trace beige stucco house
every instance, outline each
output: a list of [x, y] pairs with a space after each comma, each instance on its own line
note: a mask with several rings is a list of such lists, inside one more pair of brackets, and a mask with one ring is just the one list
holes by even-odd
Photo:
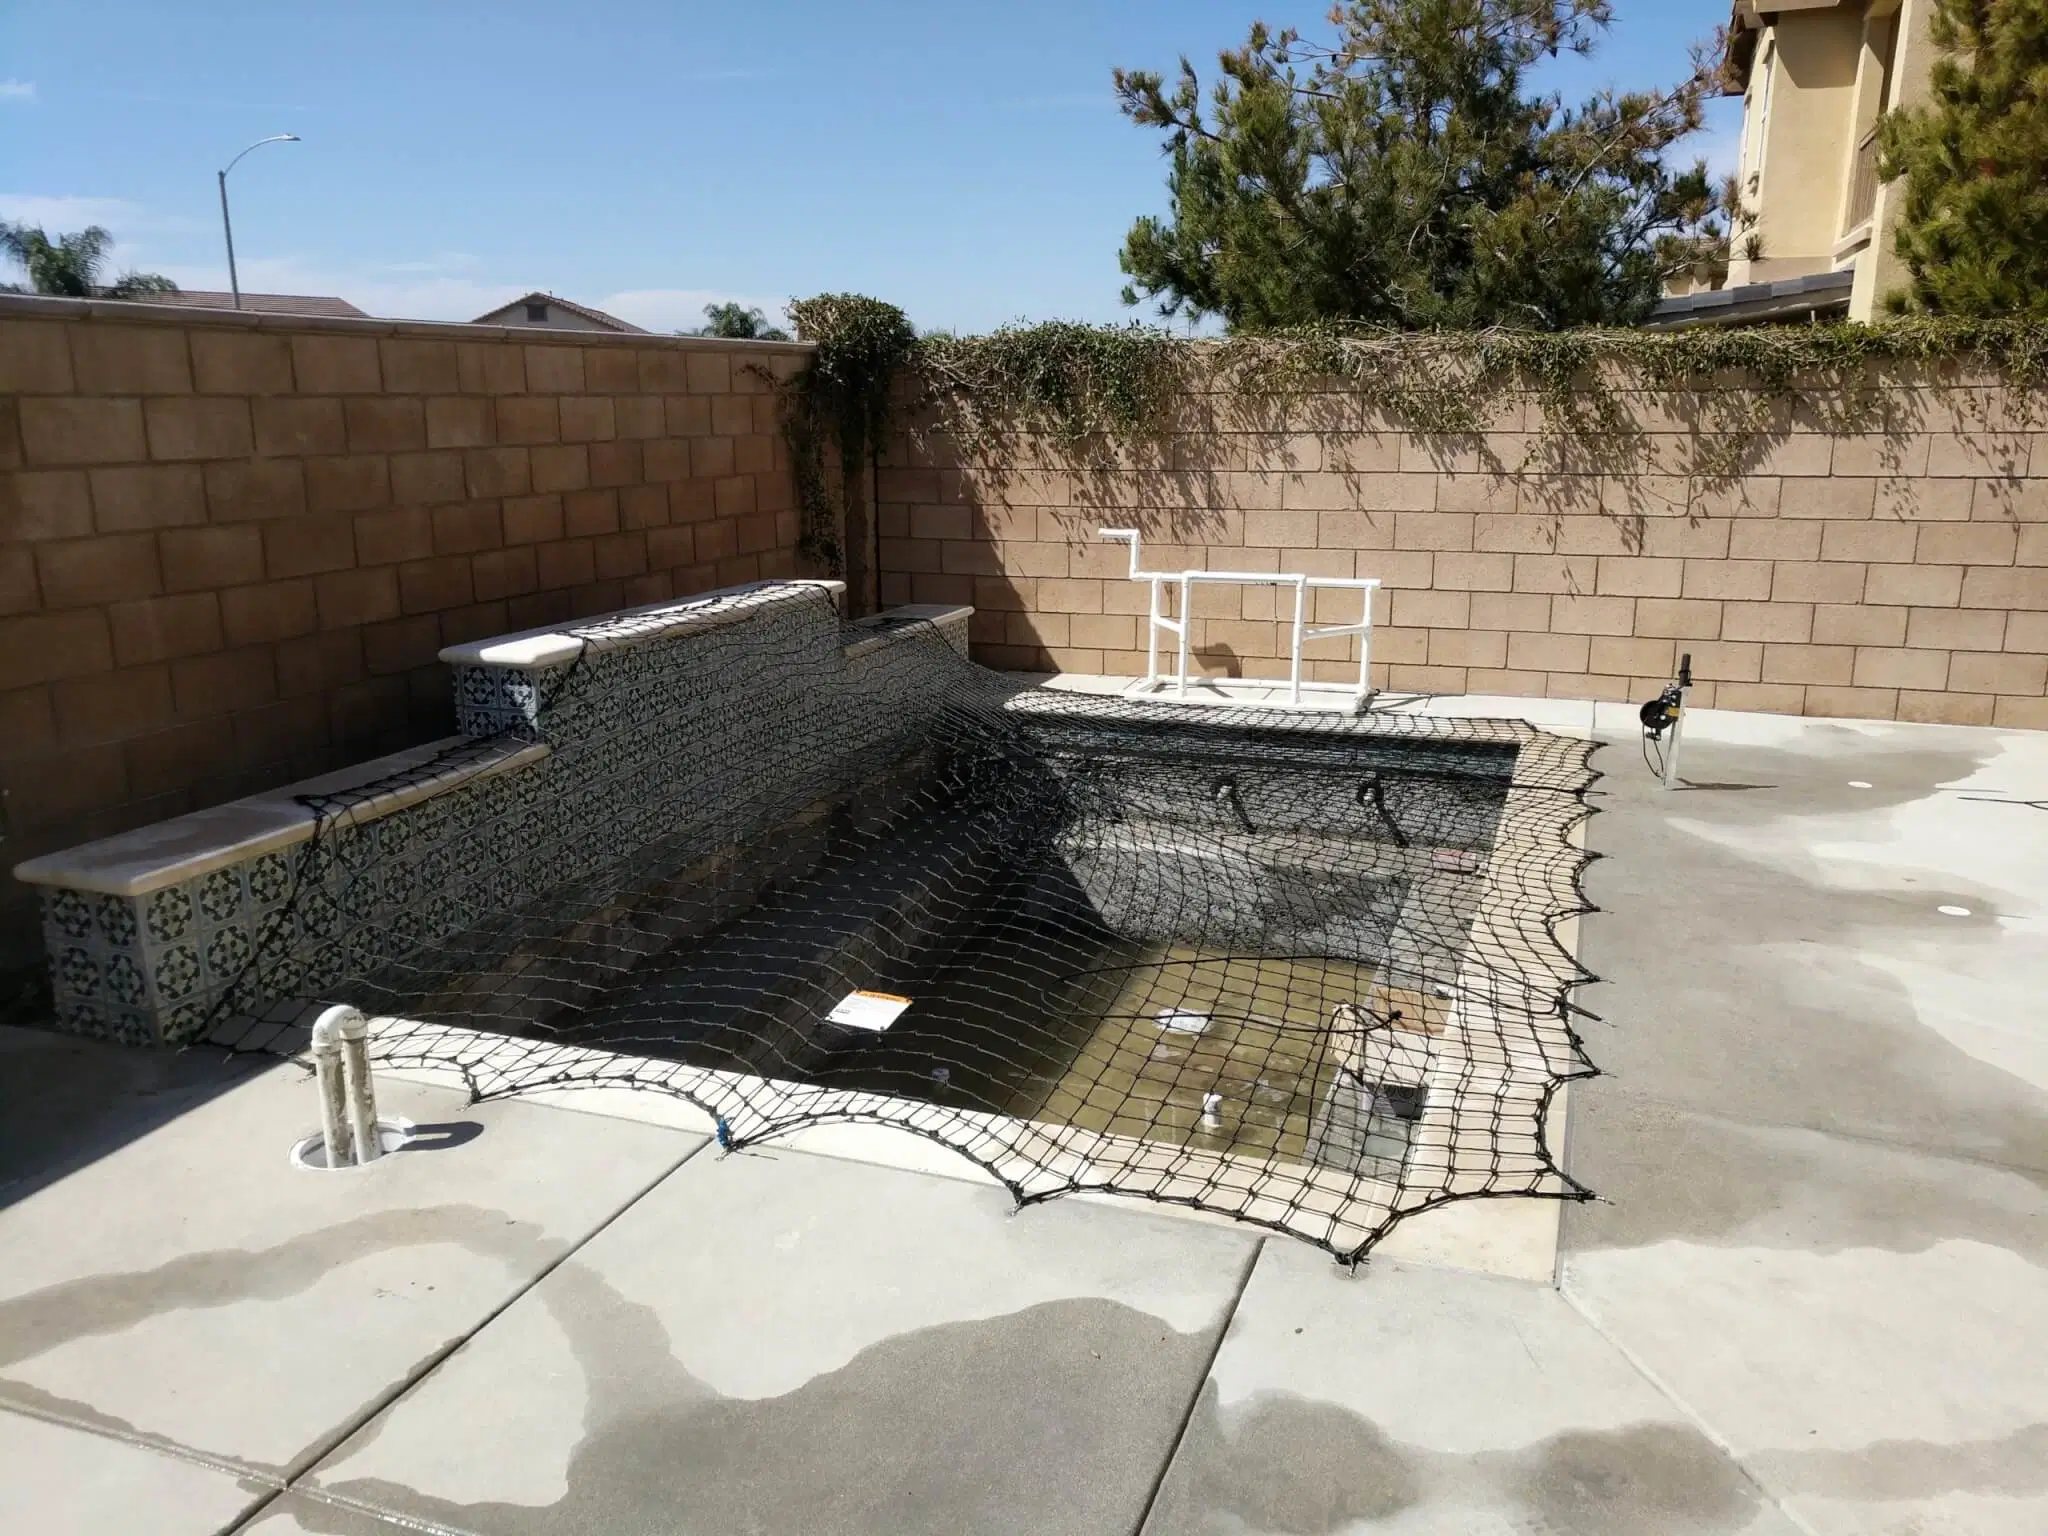
[[524, 326], [563, 330], [604, 331], [638, 335], [647, 333], [641, 328], [615, 316], [544, 291], [534, 291], [477, 317], [470, 323], [518, 327]]
[[[1730, 26], [1731, 61], [1745, 101], [1738, 178], [1747, 217], [1735, 235], [1727, 287], [1805, 279], [1808, 291], [1845, 305], [1849, 319], [1865, 320], [1883, 315], [1885, 294], [1904, 285], [1904, 273], [1893, 251], [1890, 232], [1903, 188], [1877, 181], [1876, 123], [1886, 110], [1925, 99], [1934, 49], [1926, 27], [1933, 0], [1736, 0]], [[1820, 274], [1837, 274], [1834, 284], [1812, 282]]]

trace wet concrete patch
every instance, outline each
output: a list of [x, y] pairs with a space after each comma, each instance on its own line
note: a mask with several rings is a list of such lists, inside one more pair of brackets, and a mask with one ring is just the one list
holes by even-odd
[[[317, 1486], [337, 1499], [490, 1536], [652, 1529], [680, 1532], [825, 1531], [891, 1536], [908, 1531], [1108, 1533], [1129, 1530], [1206, 1360], [1209, 1343], [1114, 1302], [1072, 1299], [989, 1320], [948, 1324], [893, 1337], [786, 1395], [753, 1401], [722, 1398], [674, 1361], [664, 1337], [635, 1338], [635, 1328], [616, 1328], [612, 1347], [580, 1357], [592, 1393], [581, 1437], [568, 1453], [563, 1496], [547, 1505], [452, 1501], [425, 1490], [347, 1475], [353, 1445]], [[584, 1313], [581, 1332], [599, 1332], [639, 1309], [614, 1297], [600, 1304], [611, 1316]], [[588, 1274], [566, 1284], [592, 1300]]]
[[1801, 1249], [1824, 1254], [1859, 1247], [1915, 1252], [1947, 1239], [1965, 1239], [2012, 1250], [2048, 1266], [2048, 1171], [2005, 1167], [1922, 1153], [1805, 1129], [1744, 1123], [1629, 1095], [1621, 1084], [1584, 1087], [1573, 1104], [1572, 1172], [1599, 1192], [1595, 1201], [1565, 1209], [1561, 1243], [1566, 1251], [1637, 1248], [1673, 1239], [1724, 1246]]
[[[1587, 872], [1586, 891], [1601, 910], [1581, 925], [1581, 959], [1604, 980], [1583, 999], [1601, 1017], [1582, 1026], [1591, 1053], [1607, 1075], [1577, 1098], [1581, 1106], [1616, 1093], [1656, 1099], [1726, 1118], [1826, 1130], [2025, 1169], [2048, 1170], [2048, 1096], [2023, 1078], [1961, 1048], [1930, 1022], [1892, 962], [1910, 951], [1925, 970], [1952, 972], [1958, 986], [2013, 979], [1997, 1009], [2018, 1028], [2029, 1018], [2027, 971], [2041, 956], [2014, 918], [2033, 922], [2048, 906], [2048, 886], [2012, 857], [2011, 808], [1972, 800], [1955, 786], [1997, 776], [2007, 765], [1990, 732], [1808, 731], [1799, 750], [1688, 738], [1687, 771], [1706, 781], [1764, 785], [1754, 791], [1660, 794], [1646, 776], [1609, 775], [1587, 837], [1605, 857]], [[1957, 922], [1936, 913], [1940, 903], [1961, 903], [1973, 916]], [[2029, 758], [2006, 776], [2032, 774]]]
[[1213, 1382], [1205, 1387], [1146, 1529], [1147, 1536], [1191, 1536], [1198, 1532], [1283, 1532], [1293, 1536], [1328, 1536], [1362, 1522], [1387, 1520], [1420, 1503], [1425, 1495], [1425, 1454], [1400, 1446], [1363, 1416], [1337, 1405], [1266, 1392], [1224, 1415]]
[[1255, 1243], [1234, 1233], [1162, 1217], [1078, 1205], [1009, 1215], [996, 1190], [789, 1153], [688, 1167], [557, 1270], [408, 1397], [313, 1472], [309, 1485], [321, 1496], [489, 1536], [565, 1531], [1127, 1532], [1134, 1528], [1191, 1403]]
[[1225, 1413], [1206, 1389], [1144, 1536], [1239, 1536], [1245, 1532], [1333, 1536], [1426, 1507], [1439, 1516], [1435, 1529], [1461, 1511], [1478, 1528], [1600, 1536], [1720, 1536], [1758, 1529], [1782, 1529], [1756, 1485], [1700, 1432], [1682, 1423], [1644, 1423], [1613, 1429], [1563, 1431], [1521, 1448], [1460, 1454], [1402, 1444], [1362, 1415], [1337, 1405], [1267, 1392]]
[[1771, 1486], [1791, 1498], [1851, 1499], [1867, 1503], [1924, 1502], [1959, 1492], [2040, 1501], [2040, 1512], [2048, 1516], [2048, 1423], [2035, 1423], [1998, 1437], [1954, 1443], [1886, 1440], [1852, 1450], [1775, 1451], [1758, 1453], [1751, 1460]]
[[294, 1069], [261, 1076], [170, 1121], [119, 1157], [90, 1164], [0, 1213], [0, 1400], [62, 1421], [278, 1479], [304, 1467], [626, 1202], [702, 1144], [702, 1139], [633, 1124], [514, 1105], [484, 1105], [462, 1116], [460, 1095], [392, 1081], [384, 1085], [385, 1110], [427, 1123], [467, 1118], [486, 1130], [458, 1147], [390, 1158], [360, 1173], [322, 1174], [292, 1168], [285, 1152], [318, 1116], [311, 1088]]
[[[90, 1276], [0, 1300], [0, 1371], [34, 1372], [33, 1362], [85, 1339], [114, 1338], [170, 1314], [284, 1300], [305, 1292], [335, 1271], [378, 1255], [442, 1244], [496, 1260], [512, 1275], [536, 1272], [566, 1251], [566, 1244], [502, 1212], [468, 1206], [378, 1212], [298, 1236], [266, 1249], [223, 1249], [185, 1255], [152, 1269]], [[179, 1455], [196, 1455], [233, 1463], [265, 1477], [281, 1479], [296, 1469], [286, 1461], [265, 1461], [192, 1444], [175, 1433], [158, 1433], [79, 1398], [68, 1397], [14, 1375], [0, 1375], [0, 1403]], [[252, 1367], [267, 1375], [267, 1362], [247, 1361], [241, 1370], [224, 1361], [218, 1378], [225, 1383]], [[422, 1279], [413, 1288], [431, 1294], [435, 1282]], [[315, 1443], [332, 1444], [337, 1434], [328, 1432]]]
[[1146, 1536], [1241, 1536], [1248, 1531], [1323, 1536], [1363, 1529], [1570, 1532], [1593, 1536], [1786, 1530], [1764, 1493], [1547, 1286], [1376, 1263], [1357, 1281], [1340, 1280], [1287, 1247], [1269, 1244], [1262, 1254], [1163, 1486]]
[[2028, 849], [2037, 810], [2018, 802], [2048, 783], [2048, 757], [2031, 738], [1904, 727], [1800, 727], [1797, 748], [1713, 741], [1711, 721], [1686, 766], [1701, 778], [1769, 784], [1764, 790], [1665, 794], [1616, 774], [1591, 837], [1614, 856], [1595, 865], [1587, 887], [1603, 909], [1583, 925], [1582, 958], [1609, 983], [1589, 990], [1588, 1044], [1609, 1074], [1575, 1095], [1568, 1167], [1602, 1198], [1564, 1213], [1562, 1279], [1573, 1302], [1740, 1456], [1745, 1467], [1814, 1530], [2041, 1530], [2048, 1519], [2036, 1422], [2048, 1418], [2048, 1337], [2038, 1325], [2048, 1290], [2048, 1097], [2038, 1079], [2043, 917], [2048, 917], [2048, 878]]
[[1984, 1243], [1947, 1239], [1915, 1251], [1860, 1247], [1821, 1252], [1787, 1248], [1708, 1246], [1674, 1240], [1636, 1249], [1588, 1250], [1568, 1258], [1563, 1286], [1573, 1305], [1746, 1461], [1760, 1468], [1795, 1464], [1817, 1452], [1859, 1456], [1881, 1443], [1958, 1447], [2004, 1439], [2048, 1419], [2048, 1268]]

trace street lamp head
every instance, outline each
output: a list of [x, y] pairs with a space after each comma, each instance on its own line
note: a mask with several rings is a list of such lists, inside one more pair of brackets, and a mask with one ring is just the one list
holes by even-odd
[[223, 178], [245, 156], [256, 148], [272, 143], [281, 142], [301, 142], [299, 135], [286, 133], [271, 136], [261, 139], [250, 145], [238, 154], [219, 174]]
[[231, 288], [236, 310], [241, 309], [241, 298], [234, 251], [227, 192], [227, 176], [239, 160], [258, 147], [275, 142], [299, 142], [299, 135], [284, 133], [259, 140], [247, 147], [217, 173]]

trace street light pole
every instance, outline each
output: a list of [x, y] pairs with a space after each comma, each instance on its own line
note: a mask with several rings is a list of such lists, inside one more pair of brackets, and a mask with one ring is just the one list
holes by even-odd
[[243, 157], [254, 149], [273, 142], [299, 142], [299, 136], [292, 134], [280, 134], [260, 140], [246, 148], [217, 173], [220, 199], [234, 308], [240, 310], [241, 303], [226, 185], [226, 176]]

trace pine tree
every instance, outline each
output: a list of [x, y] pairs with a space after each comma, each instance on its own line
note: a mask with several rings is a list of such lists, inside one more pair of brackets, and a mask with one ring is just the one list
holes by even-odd
[[1691, 78], [1670, 92], [1602, 93], [1576, 107], [1530, 90], [1528, 77], [1548, 56], [1589, 52], [1612, 17], [1609, 0], [1349, 0], [1330, 13], [1336, 36], [1325, 44], [1255, 25], [1245, 47], [1220, 56], [1221, 80], [1207, 93], [1186, 59], [1172, 90], [1154, 72], [1116, 72], [1123, 112], [1167, 135], [1171, 216], [1139, 218], [1125, 241], [1126, 303], [1155, 298], [1163, 315], [1219, 316], [1235, 330], [1342, 320], [1424, 329], [1510, 325], [1543, 328], [1638, 321], [1656, 304], [1664, 276], [1712, 258], [1723, 233], [1703, 163], [1674, 170], [1665, 153], [1700, 124], [1703, 99], [1719, 84], [1718, 57], [1696, 49]]
[[2048, 0], [1937, 0], [1929, 19], [1930, 38], [1940, 54], [1933, 66], [1929, 101], [1888, 115], [1882, 126], [1879, 173], [1887, 182], [1903, 178], [1904, 199], [1895, 235], [1895, 247], [1911, 275], [1911, 291], [1886, 296], [1894, 312], [1912, 308], [1965, 317], [2027, 316], [2048, 318]]

